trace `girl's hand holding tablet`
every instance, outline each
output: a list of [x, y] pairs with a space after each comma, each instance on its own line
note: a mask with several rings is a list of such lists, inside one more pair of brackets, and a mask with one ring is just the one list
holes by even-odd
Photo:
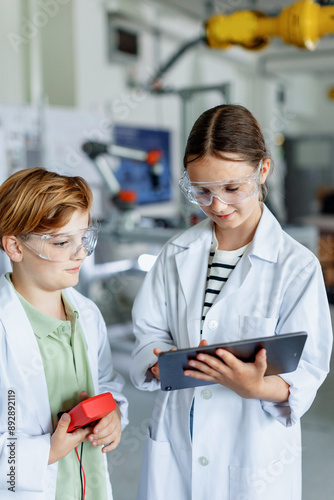
[[[267, 368], [266, 349], [261, 349], [256, 355], [254, 363], [246, 363], [237, 358], [231, 353], [224, 349], [217, 349], [216, 353], [220, 360], [210, 355], [202, 353], [197, 355], [197, 360], [189, 360], [189, 365], [196, 370], [186, 370], [184, 374], [191, 377], [213, 382], [218, 383], [232, 390], [242, 397], [249, 399], [253, 398], [281, 402], [288, 400], [289, 392], [289, 386], [280, 376], [264, 376]], [[199, 347], [208, 345], [207, 340], [201, 340]]]

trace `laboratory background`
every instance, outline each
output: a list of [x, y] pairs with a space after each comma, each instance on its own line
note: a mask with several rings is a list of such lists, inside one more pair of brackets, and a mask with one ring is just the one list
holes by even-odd
[[[288, 233], [318, 256], [322, 267], [332, 312], [334, 303], [334, 1], [292, 0], [1, 0], [0, 33], [0, 183], [17, 170], [39, 166], [66, 175], [80, 175], [88, 181], [94, 193], [93, 215], [101, 224], [96, 252], [86, 260], [81, 271], [79, 289], [99, 306], [106, 322], [115, 365], [126, 381], [124, 392], [130, 403], [130, 422], [117, 449], [108, 456], [115, 500], [135, 500], [147, 427], [156, 393], [137, 391], [130, 382], [129, 369], [134, 341], [131, 323], [131, 307], [144, 278], [165, 242], [176, 233], [200, 221], [204, 214], [184, 199], [178, 189], [184, 146], [192, 124], [204, 110], [222, 103], [242, 104], [259, 120], [274, 161], [274, 174], [270, 177], [267, 204]], [[334, 378], [331, 373], [321, 388], [313, 405], [302, 419], [303, 443], [303, 500], [328, 500], [334, 496]], [[8, 271], [11, 265], [2, 253], [0, 260], [0, 272]]]

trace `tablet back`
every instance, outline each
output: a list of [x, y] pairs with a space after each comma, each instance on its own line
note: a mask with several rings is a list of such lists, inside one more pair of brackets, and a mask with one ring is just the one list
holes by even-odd
[[265, 348], [267, 352], [267, 370], [265, 375], [273, 375], [291, 372], [297, 368], [306, 341], [307, 335], [304, 331], [295, 333], [276, 335], [269, 337], [265, 337], [221, 344], [165, 352], [160, 354], [158, 358], [161, 384], [161, 390], [166, 391], [206, 385], [210, 385], [214, 382], [210, 382], [185, 376], [182, 372], [186, 369], [193, 369], [188, 364], [189, 359], [196, 359], [197, 354], [204, 353], [217, 357], [215, 353], [218, 348], [223, 348], [229, 351], [244, 362], [254, 362], [256, 353], [262, 348]]

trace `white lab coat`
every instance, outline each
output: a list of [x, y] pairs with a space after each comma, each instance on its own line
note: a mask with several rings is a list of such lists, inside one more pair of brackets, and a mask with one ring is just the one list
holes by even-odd
[[[47, 386], [39, 349], [35, 336], [22, 306], [11, 285], [5, 277], [1, 275], [0, 282], [0, 354], [1, 358], [0, 371], [0, 500], [12, 499], [21, 500], [54, 500], [57, 474], [57, 463], [48, 466], [50, 443], [50, 436], [53, 432]], [[73, 289], [66, 289], [65, 294], [69, 301], [79, 313], [79, 320], [84, 335], [92, 377], [96, 394], [111, 391], [121, 410], [123, 428], [127, 423], [127, 399], [122, 395], [123, 381], [122, 377], [113, 371], [110, 348], [107, 338], [105, 324], [97, 307], [89, 300]], [[8, 392], [12, 388], [16, 395], [15, 420], [16, 425], [15, 440], [8, 434]], [[10, 462], [13, 457], [15, 461], [15, 494], [8, 490], [9, 484]], [[112, 500], [112, 491], [107, 480], [108, 499]], [[107, 472], [106, 454], [104, 455], [105, 467]]]
[[[315, 256], [285, 233], [269, 210], [265, 207], [253, 241], [233, 271], [206, 317], [203, 328], [203, 337], [210, 344], [301, 331], [309, 334], [298, 370], [282, 376], [290, 386], [289, 402], [277, 404], [254, 399], [245, 399], [228, 389], [216, 384], [170, 392], [159, 392], [151, 421], [144, 456], [138, 500], [283, 500], [301, 500], [301, 453], [300, 418], [310, 406], [329, 369], [329, 362], [332, 343], [332, 332], [329, 309], [320, 266]], [[209, 219], [193, 227], [165, 245], [155, 265], [148, 274], [135, 302], [133, 312], [134, 330], [137, 340], [133, 356], [131, 377], [135, 385], [142, 390], [158, 390], [160, 383], [146, 371], [157, 361], [152, 351], [155, 346], [165, 351], [173, 347], [182, 348], [197, 346], [200, 341], [200, 327], [208, 262], [212, 233], [212, 223]], [[190, 437], [189, 412], [194, 398], [193, 442]]]

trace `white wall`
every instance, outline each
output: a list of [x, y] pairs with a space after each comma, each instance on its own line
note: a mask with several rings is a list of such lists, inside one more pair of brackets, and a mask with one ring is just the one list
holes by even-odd
[[[126, 85], [129, 79], [142, 83], [184, 43], [202, 33], [202, 23], [187, 18], [165, 6], [149, 0], [42, 0], [50, 7], [41, 11], [40, 0], [2, 0], [3, 7], [0, 22], [0, 32], [3, 42], [0, 46], [0, 56], [3, 63], [3, 76], [0, 80], [0, 103], [21, 103], [31, 99], [34, 73], [28, 71], [33, 57], [40, 51], [41, 79], [34, 87], [43, 86], [51, 105], [73, 106], [84, 112], [100, 115], [107, 115], [114, 123], [166, 128], [172, 132], [172, 159], [176, 180], [180, 171], [184, 144], [180, 98], [174, 95], [164, 96], [155, 96], [141, 89]], [[249, 108], [259, 120], [276, 160], [277, 175], [281, 179], [284, 174], [284, 166], [273, 140], [274, 135], [279, 132], [291, 134], [334, 131], [334, 103], [326, 99], [326, 88], [333, 83], [331, 76], [310, 73], [308, 64], [297, 73], [293, 59], [287, 71], [285, 61], [271, 65], [281, 77], [287, 90], [287, 105], [281, 106], [277, 100], [277, 79], [261, 73], [258, 63], [260, 57], [282, 50], [276, 45], [275, 49], [270, 48], [262, 52], [247, 52], [236, 47], [227, 51], [212, 50], [203, 46], [192, 49], [180, 59], [164, 78], [165, 84], [173, 88], [231, 83], [233, 102], [242, 104]], [[109, 63], [107, 56], [107, 11], [122, 12], [133, 19], [140, 28], [141, 36], [141, 54], [137, 64], [129, 66], [115, 62]], [[221, 96], [217, 91], [205, 94], [197, 95], [189, 102], [186, 128], [188, 133], [193, 122], [203, 110], [220, 102]], [[23, 42], [15, 48], [8, 38], [8, 33], [13, 33], [22, 37]], [[26, 36], [27, 27], [25, 12], [29, 12], [28, 21], [33, 24], [30, 38]], [[152, 27], [160, 31], [159, 41], [153, 33]], [[298, 55], [298, 49], [291, 47], [288, 53]], [[327, 63], [318, 62], [320, 68]], [[30, 39], [34, 49], [27, 43]]]
[[11, 103], [21, 103], [25, 101], [25, 87], [24, 64], [24, 51], [23, 49], [25, 45], [20, 43], [20, 39], [22, 27], [22, 19], [23, 15], [21, 11], [21, 3], [17, 0], [1, 0], [0, 37], [1, 42], [0, 47], [1, 72], [0, 85], [0, 102]]

